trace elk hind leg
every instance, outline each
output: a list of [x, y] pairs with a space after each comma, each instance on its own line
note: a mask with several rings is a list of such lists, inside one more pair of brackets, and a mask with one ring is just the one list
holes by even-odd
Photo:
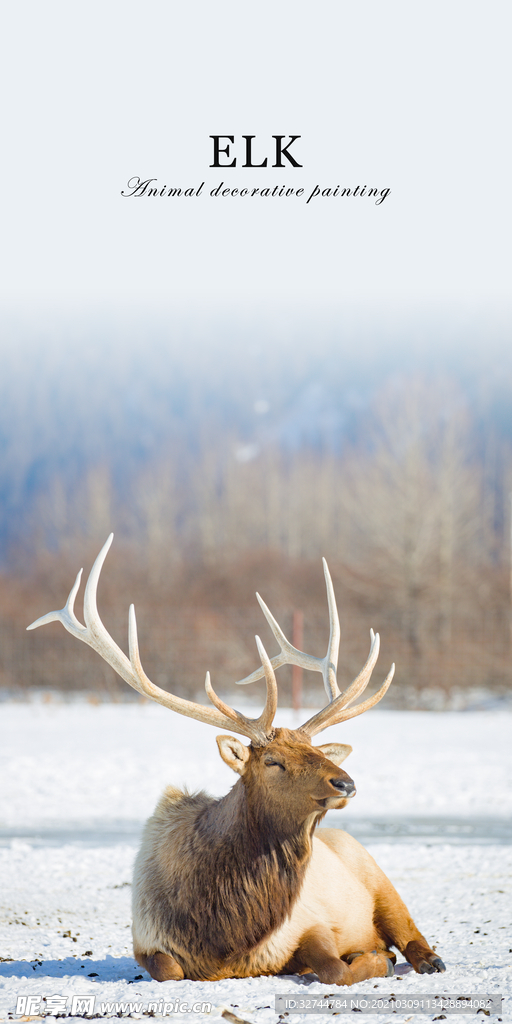
[[282, 973], [304, 973], [309, 970], [314, 972], [322, 983], [350, 986], [354, 983], [374, 977], [385, 977], [393, 974], [393, 963], [384, 953], [369, 953], [357, 954], [350, 964], [340, 959], [333, 933], [328, 929], [316, 926], [304, 934], [292, 958], [283, 969]]
[[135, 958], [140, 965], [149, 973], [154, 980], [161, 982], [171, 980], [182, 980], [184, 977], [184, 971], [172, 955], [158, 951], [147, 955], [137, 950], [135, 953]]

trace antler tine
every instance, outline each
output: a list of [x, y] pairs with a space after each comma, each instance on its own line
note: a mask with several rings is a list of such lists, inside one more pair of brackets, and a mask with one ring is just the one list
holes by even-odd
[[36, 620], [26, 628], [30, 630], [53, 621], [60, 621], [65, 627], [70, 632], [82, 639], [80, 632], [84, 632], [84, 627], [81, 625], [74, 612], [74, 602], [80, 585], [83, 569], [80, 569], [78, 573], [65, 605], [62, 609], [47, 613]]
[[[211, 684], [210, 673], [206, 674], [205, 688], [209, 698], [214, 705], [230, 721], [243, 726], [243, 735], [249, 736], [255, 745], [265, 745], [273, 735], [272, 725], [277, 709], [277, 685], [274, 673], [267, 654], [260, 639], [256, 635], [256, 642], [264, 670], [267, 686], [266, 702], [262, 713], [258, 719], [250, 719], [228, 706], [215, 692]], [[228, 725], [232, 730], [234, 725]]]
[[349, 708], [350, 704], [366, 689], [378, 657], [380, 646], [380, 637], [371, 630], [371, 643], [369, 655], [363, 668], [353, 682], [336, 700], [329, 704], [300, 727], [311, 737], [328, 727], [357, 716], [370, 708], [380, 701], [387, 691], [394, 675], [395, 668], [394, 663], [380, 690], [370, 698], [353, 708]]
[[111, 533], [96, 558], [87, 580], [84, 596], [84, 618], [87, 630], [87, 637], [83, 637], [114, 669], [130, 685], [136, 689], [130, 664], [124, 653], [110, 635], [101, 620], [97, 607], [97, 588], [102, 568], [113, 541], [114, 534]]
[[338, 686], [336, 677], [340, 640], [340, 625], [333, 585], [326, 559], [322, 558], [327, 593], [329, 612], [330, 630], [329, 645], [326, 657], [326, 673], [324, 676], [324, 685], [328, 696], [333, 700], [341, 694]]
[[347, 707], [363, 693], [368, 683], [378, 658], [380, 650], [380, 634], [374, 634], [373, 629], [370, 629], [370, 649], [368, 657], [363, 667], [351, 684], [337, 699], [337, 703], [340, 708]]
[[[340, 628], [333, 586], [326, 560], [323, 559], [324, 572], [326, 584], [329, 612], [330, 634], [327, 652], [324, 658], [319, 658], [298, 650], [288, 641], [279, 625], [263, 600], [257, 592], [257, 599], [271, 629], [281, 649], [280, 654], [270, 659], [270, 665], [274, 670], [286, 664], [296, 665], [302, 668], [322, 672], [326, 694], [332, 702], [341, 694], [336, 679], [337, 664], [340, 639]], [[237, 685], [245, 685], [262, 678], [265, 673], [263, 666], [241, 680], [237, 681]]]
[[[218, 696], [214, 690], [211, 681], [210, 672], [207, 670], [205, 680], [205, 690], [211, 702], [219, 712], [223, 714], [227, 723], [230, 724], [224, 727], [232, 728], [233, 723], [237, 721], [237, 713]], [[247, 735], [247, 731], [243, 734]]]
[[85, 589], [84, 598], [84, 617], [86, 625], [92, 632], [100, 635], [106, 631], [100, 618], [97, 607], [97, 588], [102, 568], [113, 541], [114, 535], [112, 531], [101, 549], [94, 562], [88, 577]]
[[265, 706], [261, 715], [258, 720], [266, 734], [271, 733], [274, 718], [277, 710], [278, 695], [276, 678], [268, 655], [260, 638], [256, 635], [255, 639], [265, 675], [267, 690]]
[[334, 713], [325, 724], [315, 724], [315, 719], [320, 716], [315, 716], [300, 729], [306, 731], [311, 738], [324, 729], [350, 719], [356, 717], [365, 712], [377, 704], [385, 695], [390, 685], [394, 675], [395, 669], [395, 664], [393, 663], [389, 672], [381, 687], [374, 695], [353, 708], [345, 709], [341, 709], [338, 714]]

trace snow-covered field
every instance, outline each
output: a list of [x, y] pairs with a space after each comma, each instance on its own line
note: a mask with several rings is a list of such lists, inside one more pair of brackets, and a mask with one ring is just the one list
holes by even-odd
[[[153, 1015], [163, 1019], [162, 1000], [179, 1009], [163, 1018], [218, 1021], [224, 1008], [247, 1021], [276, 1022], [275, 993], [312, 996], [333, 990], [307, 978], [262, 978], [211, 983], [187, 982], [154, 983], [132, 958], [130, 927], [130, 883], [138, 827], [151, 812], [162, 787], [170, 782], [222, 794], [236, 779], [216, 753], [215, 730], [149, 703], [95, 706], [81, 701], [71, 704], [4, 704], [0, 710], [2, 789], [0, 796], [1, 961], [0, 1019], [14, 1018], [18, 996], [35, 998], [18, 1006], [25, 1017], [90, 1014], [90, 1008], [72, 997], [95, 996], [94, 1016], [130, 1013], [107, 1003], [134, 1004], [133, 1016]], [[511, 712], [423, 713], [374, 711], [326, 732], [322, 740], [350, 741], [355, 749], [345, 766], [356, 782], [358, 792], [345, 819], [357, 823], [357, 818], [475, 818], [492, 823], [509, 818], [512, 806], [512, 716]], [[512, 1020], [512, 845], [401, 842], [374, 844], [368, 847], [403, 896], [419, 926], [447, 964], [446, 975], [408, 975], [357, 984], [357, 992], [374, 995], [502, 993], [509, 1005], [500, 1018]], [[178, 1001], [211, 1004], [212, 1012], [180, 1013]], [[433, 1020], [440, 1011], [427, 1017], [393, 1013], [378, 1020]], [[289, 1013], [281, 1018], [289, 1024], [310, 1019], [310, 1015]], [[275, 724], [295, 725], [292, 712], [281, 712]]]

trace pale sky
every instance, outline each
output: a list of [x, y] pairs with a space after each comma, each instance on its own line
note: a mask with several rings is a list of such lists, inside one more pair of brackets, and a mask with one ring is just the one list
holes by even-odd
[[[320, 309], [355, 304], [362, 307], [510, 309], [510, 5], [496, 0], [387, 1], [219, 0], [149, 0], [23, 1], [4, 7], [1, 62], [3, 75], [2, 308], [24, 317], [45, 307], [57, 311], [212, 308], [231, 310], [271, 306]], [[234, 153], [242, 163], [242, 134], [256, 135], [255, 154], [272, 155], [272, 135], [301, 135], [291, 150], [304, 168], [212, 170], [211, 134], [235, 135]], [[129, 177], [155, 177], [160, 186], [204, 188], [200, 198], [121, 197]], [[304, 187], [304, 198], [210, 197], [208, 192], [223, 180], [229, 187]], [[392, 190], [380, 206], [365, 197], [322, 197], [304, 202], [315, 185], [324, 188], [365, 186]]]

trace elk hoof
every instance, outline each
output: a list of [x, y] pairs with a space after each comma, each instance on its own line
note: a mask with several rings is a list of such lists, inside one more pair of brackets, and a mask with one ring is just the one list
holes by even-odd
[[446, 969], [439, 956], [430, 956], [428, 963], [425, 960], [420, 966], [419, 974], [433, 974], [437, 971], [442, 975]]
[[444, 962], [439, 958], [432, 959], [432, 964], [437, 972], [444, 973], [446, 969]]
[[426, 973], [431, 974], [436, 972], [443, 973], [447, 970], [442, 960], [438, 957], [431, 957], [428, 962], [424, 960], [420, 965], [419, 969], [419, 973]]
[[388, 966], [387, 970], [386, 977], [390, 977], [393, 976], [395, 972], [394, 965], [393, 961], [388, 958], [387, 962]]
[[431, 974], [437, 972], [444, 972], [446, 968], [442, 960], [427, 946], [415, 940], [408, 943], [404, 951], [404, 955], [407, 961], [412, 964], [415, 971], [422, 974]]
[[358, 952], [354, 952], [343, 958], [350, 966], [355, 958], [365, 955], [363, 951], [356, 951]]
[[396, 976], [402, 976], [409, 973], [414, 970], [412, 965], [406, 961], [399, 964], [395, 965], [395, 970], [394, 972]]

